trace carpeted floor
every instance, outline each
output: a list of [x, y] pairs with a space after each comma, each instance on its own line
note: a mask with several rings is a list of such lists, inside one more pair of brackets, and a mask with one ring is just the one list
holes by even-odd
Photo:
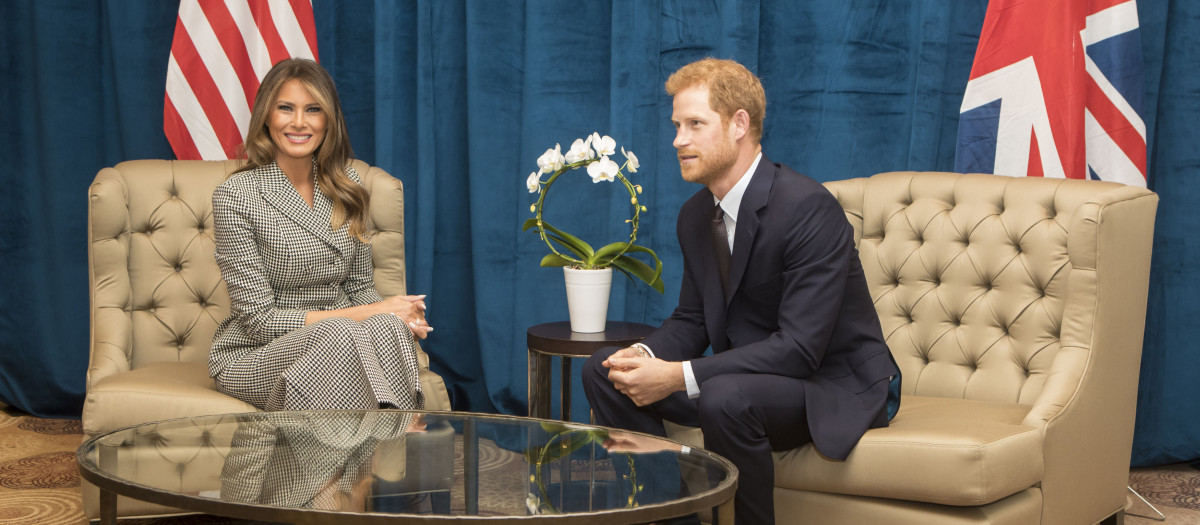
[[0, 524], [55, 524], [78, 523], [83, 519], [79, 490], [80, 482], [74, 451], [81, 443], [81, 428], [78, 421], [41, 419], [5, 412], [0, 414]]
[[[1165, 524], [1200, 524], [1200, 461], [1189, 464], [1178, 464], [1147, 468], [1132, 469], [1130, 476], [1130, 486], [1167, 517]], [[1148, 506], [1131, 494], [1126, 510], [1126, 525], [1144, 525], [1164, 523], [1155, 519], [1159, 516]]]
[[[0, 524], [42, 525], [77, 524], [85, 523], [79, 492], [80, 481], [74, 453], [83, 439], [79, 421], [34, 418], [6, 408], [0, 412]], [[1144, 469], [1133, 469], [1129, 484], [1167, 516], [1165, 522], [1149, 519], [1156, 516], [1150, 508], [1131, 495], [1125, 523], [1131, 525], [1172, 524], [1200, 524], [1200, 470], [1191, 465], [1180, 464]], [[253, 522], [199, 515], [149, 519], [121, 520], [124, 525], [248, 525]], [[518, 458], [498, 457], [481, 457], [481, 463], [489, 463], [498, 468]]]

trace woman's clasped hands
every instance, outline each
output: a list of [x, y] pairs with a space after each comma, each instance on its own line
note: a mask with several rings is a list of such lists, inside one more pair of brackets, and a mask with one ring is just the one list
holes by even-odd
[[426, 318], [427, 305], [425, 301], [426, 295], [399, 295], [390, 297], [376, 304], [384, 312], [393, 314], [405, 321], [415, 337], [425, 339], [429, 333], [433, 331], [433, 327], [428, 322]]

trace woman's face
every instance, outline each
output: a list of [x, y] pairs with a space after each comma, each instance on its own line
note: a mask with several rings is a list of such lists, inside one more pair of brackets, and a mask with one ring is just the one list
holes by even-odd
[[309, 160], [325, 138], [327, 118], [323, 109], [308, 91], [302, 81], [293, 78], [282, 85], [271, 109], [268, 121], [269, 134], [276, 147], [276, 161], [281, 161], [287, 158]]

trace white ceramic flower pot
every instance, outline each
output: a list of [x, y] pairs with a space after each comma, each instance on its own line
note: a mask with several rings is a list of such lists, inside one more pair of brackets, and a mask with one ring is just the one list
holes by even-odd
[[586, 270], [563, 267], [564, 273], [570, 321], [572, 331], [582, 333], [595, 333], [604, 332], [612, 277], [612, 268]]

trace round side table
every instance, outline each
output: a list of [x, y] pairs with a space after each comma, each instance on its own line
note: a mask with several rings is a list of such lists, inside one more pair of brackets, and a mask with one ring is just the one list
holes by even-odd
[[571, 372], [571, 358], [586, 358], [600, 348], [611, 346], [626, 347], [641, 340], [653, 331], [654, 327], [645, 324], [619, 321], [607, 321], [604, 333], [580, 333], [571, 331], [569, 322], [564, 321], [535, 325], [527, 329], [528, 364], [529, 368], [528, 383], [529, 416], [547, 419], [550, 415], [552, 381], [551, 374], [551, 356], [561, 356], [560, 420], [570, 420]]

